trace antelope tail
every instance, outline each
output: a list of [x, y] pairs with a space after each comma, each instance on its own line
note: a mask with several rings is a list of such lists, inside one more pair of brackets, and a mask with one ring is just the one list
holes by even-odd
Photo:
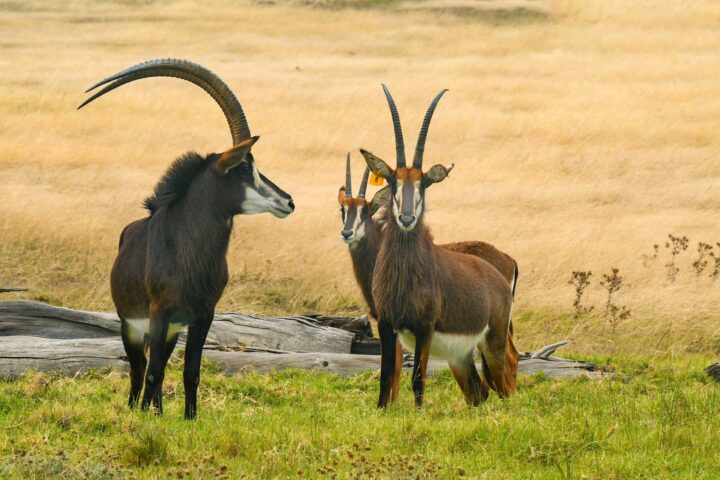
[[[515, 294], [519, 275], [519, 270], [516, 262], [515, 264], [514, 273], [513, 279], [511, 283], [511, 291], [513, 302], [514, 303]], [[510, 311], [510, 316], [508, 326], [509, 331], [512, 335], [514, 333], [513, 329], [512, 318], [512, 305]]]

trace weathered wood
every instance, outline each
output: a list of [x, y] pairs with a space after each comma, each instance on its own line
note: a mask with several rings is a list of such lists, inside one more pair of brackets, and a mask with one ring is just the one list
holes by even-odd
[[124, 347], [119, 339], [103, 338], [79, 339], [51, 339], [29, 336], [13, 336], [11, 337], [0, 337], [0, 378], [14, 378], [30, 370], [59, 372], [71, 375], [91, 369], [106, 368], [127, 369]]
[[[116, 338], [69, 339], [50, 339], [28, 336], [0, 336], [0, 378], [14, 378], [29, 370], [56, 371], [73, 374], [79, 371], [106, 367], [126, 369], [125, 354], [121, 341]], [[379, 369], [380, 357], [376, 355], [361, 355], [315, 352], [287, 352], [277, 353], [265, 351], [223, 351], [206, 348], [203, 355], [216, 362], [224, 373], [233, 374], [242, 371], [264, 372], [291, 368], [318, 370], [345, 376]], [[550, 378], [571, 377], [586, 375], [593, 377], [601, 374], [594, 365], [558, 358], [529, 358], [526, 354], [520, 361], [519, 372], [525, 374], [532, 374], [542, 371]], [[427, 369], [432, 374], [447, 368], [446, 362], [431, 359]], [[407, 371], [411, 366], [411, 356], [407, 355], [405, 366]]]
[[[216, 315], [208, 337], [208, 345], [236, 347], [249, 347], [297, 352], [312, 351], [343, 353], [350, 353], [354, 336], [352, 332], [324, 326], [314, 319], [302, 317], [261, 317], [238, 313], [220, 313]], [[86, 312], [51, 306], [40, 302], [22, 300], [16, 301], [0, 302], [0, 336], [34, 336], [59, 339], [104, 338], [119, 338], [120, 324], [118, 317], [112, 313]]]
[[355, 354], [372, 355], [381, 355], [381, 345], [379, 339], [375, 338], [370, 338], [364, 337], [359, 339], [356, 337], [353, 342], [351, 353]]
[[[224, 313], [216, 315], [208, 336], [208, 344], [213, 345], [251, 347], [298, 352], [309, 352], [350, 353], [354, 336], [351, 332], [323, 326], [302, 317], [259, 317], [237, 313]], [[180, 340], [185, 340], [183, 335]]]
[[373, 337], [372, 327], [367, 314], [357, 317], [337, 317], [312, 314], [310, 315], [306, 315], [305, 318], [311, 318], [317, 320], [322, 325], [352, 332], [355, 334], [355, 339], [359, 340]]
[[29, 290], [26, 288], [16, 288], [0, 287], [0, 293], [15, 292], [25, 292]]
[[[206, 343], [205, 356], [219, 363], [222, 370], [230, 374], [246, 369], [264, 372], [275, 369], [293, 368], [321, 370], [342, 375], [348, 375], [379, 368], [379, 341], [366, 337], [368, 325], [366, 317], [342, 321], [336, 317], [260, 317], [235, 313], [217, 314]], [[119, 337], [120, 323], [116, 314], [78, 311], [31, 301], [0, 301], [0, 377], [14, 377], [28, 370], [57, 371], [69, 373], [100, 367], [125, 368], [125, 353]], [[559, 342], [532, 353], [521, 354], [519, 369], [521, 373], [531, 374], [541, 371], [551, 378], [601, 374], [594, 365], [550, 356], [555, 349], [568, 342]], [[428, 368], [431, 373], [447, 368], [446, 362], [431, 359]], [[323, 322], [344, 325], [349, 331], [323, 325]], [[406, 355], [405, 367], [411, 366], [412, 356]], [[184, 336], [180, 336], [180, 344], [184, 343]]]
[[53, 306], [40, 302], [25, 300], [0, 302], [0, 336], [23, 335], [50, 338], [67, 339], [119, 337], [120, 333], [120, 323], [116, 314], [79, 311], [66, 308]]
[[228, 375], [240, 372], [251, 372], [264, 373], [275, 370], [294, 369], [323, 371], [344, 376], [349, 376], [366, 371], [378, 370], [380, 365], [378, 356], [372, 355], [339, 354], [314, 352], [298, 353], [287, 353], [277, 354], [269, 353], [225, 352], [208, 350], [202, 353], [209, 359], [216, 362], [221, 370]]
[[[352, 375], [380, 368], [380, 357], [376, 355], [333, 354], [315, 353], [286, 353], [282, 354], [206, 351], [204, 355], [217, 363], [222, 371], [229, 374], [245, 371], [254, 371], [259, 373], [290, 368], [324, 371], [344, 376]], [[595, 377], [601, 374], [594, 365], [563, 359], [521, 359], [519, 366], [519, 373], [533, 375], [541, 371], [550, 378], [568, 378], [584, 375]], [[433, 375], [443, 370], [448, 369], [447, 362], [431, 359], [428, 363], [428, 374]], [[409, 373], [412, 368], [411, 362], [404, 362], [404, 370]]]

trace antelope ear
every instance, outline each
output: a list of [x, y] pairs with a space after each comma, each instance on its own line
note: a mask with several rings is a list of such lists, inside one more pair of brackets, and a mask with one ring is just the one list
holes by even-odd
[[364, 158], [367, 164], [370, 169], [374, 174], [383, 178], [387, 180], [394, 174], [393, 170], [383, 160], [369, 152], [363, 149], [359, 149]]
[[260, 137], [256, 136], [243, 141], [221, 154], [215, 164], [217, 171], [222, 175], [227, 174], [230, 170], [238, 165], [243, 161], [244, 161], [251, 148], [257, 141]]
[[381, 207], [389, 205], [391, 198], [391, 194], [390, 187], [391, 186], [387, 185], [376, 193], [370, 203], [369, 208], [369, 213], [372, 217]]
[[454, 164], [448, 167], [438, 164], [432, 167], [424, 174], [423, 179], [426, 187], [427, 187], [435, 183], [440, 183], [448, 177], [450, 171], [454, 168]]
[[345, 192], [346, 192], [345, 186], [341, 186], [338, 193], [338, 201], [342, 207], [343, 204], [344, 205]]

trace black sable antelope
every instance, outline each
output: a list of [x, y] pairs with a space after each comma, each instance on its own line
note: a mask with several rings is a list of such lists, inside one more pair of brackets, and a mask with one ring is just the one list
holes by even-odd
[[[121, 323], [121, 335], [130, 364], [130, 407], [136, 405], [144, 385], [142, 408], [147, 409], [152, 401], [157, 413], [162, 413], [162, 386], [165, 367], [183, 327], [188, 327], [184, 369], [185, 418], [195, 418], [202, 349], [214, 315], [214, 309], [228, 281], [226, 253], [235, 215], [269, 212], [281, 219], [293, 212], [295, 206], [290, 196], [258, 171], [250, 149], [259, 137], [252, 137], [240, 103], [222, 80], [202, 66], [184, 60], [164, 59], [144, 62], [116, 74], [92, 86], [88, 91], [108, 83], [79, 107], [128, 82], [149, 77], [175, 77], [197, 84], [213, 97], [223, 111], [230, 127], [234, 146], [223, 153], [204, 156], [189, 152], [176, 159], [144, 203], [150, 216], [127, 225], [121, 234], [119, 252], [111, 272], [111, 291]], [[149, 363], [144, 353], [149, 348]]]
[[[373, 278], [377, 256], [381, 245], [382, 225], [390, 221], [388, 214], [390, 209], [386, 208], [381, 220], [373, 217], [382, 207], [390, 205], [390, 187], [386, 186], [377, 192], [368, 204], [365, 197], [370, 170], [366, 168], [360, 184], [357, 197], [353, 197], [350, 161], [350, 154], [347, 155], [345, 186], [340, 187], [338, 194], [343, 227], [341, 233], [342, 240], [348, 245], [356, 280], [372, 316], [377, 320], [378, 316], [372, 294]], [[456, 252], [468, 254], [481, 258], [496, 268], [511, 285], [513, 297], [517, 286], [518, 270], [516, 261], [510, 256], [499, 250], [492, 245], [481, 241], [464, 241], [440, 245], [439, 247]], [[396, 348], [396, 361], [390, 401], [396, 400], [399, 392], [398, 388], [402, 365], [402, 347], [398, 344]], [[518, 353], [510, 340], [508, 347], [512, 356], [517, 357]], [[490, 388], [483, 377], [483, 382], [486, 388]]]
[[511, 336], [512, 285], [498, 270], [485, 260], [434, 245], [429, 229], [422, 223], [427, 188], [446, 179], [451, 168], [436, 164], [426, 172], [422, 171], [424, 147], [431, 119], [437, 104], [446, 90], [441, 91], [433, 100], [425, 116], [418, 140], [412, 167], [406, 167], [404, 142], [397, 108], [387, 88], [383, 86], [392, 116], [395, 134], [397, 161], [395, 170], [369, 151], [361, 150], [371, 171], [388, 181], [391, 193], [389, 220], [383, 232], [373, 275], [372, 295], [378, 314], [378, 325], [382, 349], [379, 407], [383, 409], [392, 398], [392, 392], [397, 390], [397, 339], [415, 355], [412, 382], [417, 407], [423, 403], [427, 362], [431, 354], [448, 360], [452, 372], [469, 403], [475, 405], [487, 399], [488, 390], [475, 367], [472, 354], [477, 345], [483, 360], [483, 371], [487, 384], [504, 398], [514, 392], [518, 359]]

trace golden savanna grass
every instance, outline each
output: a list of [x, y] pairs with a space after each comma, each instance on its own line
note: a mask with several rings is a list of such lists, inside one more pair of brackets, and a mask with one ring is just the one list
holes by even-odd
[[[176, 80], [152, 79], [126, 86], [78, 112], [86, 86], [141, 60], [168, 56], [189, 58], [214, 70], [235, 90], [247, 113], [253, 133], [263, 137], [254, 150], [262, 172], [294, 195], [298, 211], [283, 221], [268, 215], [238, 218], [229, 254], [232, 279], [219, 308], [271, 312], [362, 312], [362, 302], [353, 279], [347, 249], [339, 240], [340, 223], [336, 199], [346, 151], [353, 151], [354, 173], [359, 177], [365, 165], [356, 149], [364, 147], [394, 162], [391, 122], [379, 83], [388, 83], [397, 101], [410, 150], [429, 100], [441, 87], [451, 89], [436, 111], [426, 150], [426, 163], [456, 163], [451, 179], [428, 190], [428, 222], [438, 242], [486, 239], [518, 259], [521, 274], [515, 313], [521, 349], [568, 335], [580, 351], [608, 349], [610, 332], [601, 316], [571, 320], [573, 289], [568, 283], [572, 270], [594, 271], [587, 301], [602, 312], [601, 274], [616, 266], [625, 279], [616, 301], [632, 310], [631, 317], [619, 324], [615, 347], [627, 352], [710, 351], [719, 343], [720, 282], [695, 275], [691, 267], [697, 242], [720, 243], [720, 81], [720, 3], [709, 1], [625, 2], [577, 0], [541, 2], [434, 2], [420, 3], [357, 2], [344, 9], [341, 1], [312, 6], [221, 1], [179, 2], [0, 2], [0, 284], [29, 286], [28, 296], [78, 308], [112, 310], [107, 279], [123, 225], [146, 214], [139, 205], [172, 159], [185, 151], [216, 152], [231, 146], [227, 127], [218, 107], [199, 88]], [[691, 247], [678, 257], [679, 280], [670, 286], [665, 276], [667, 234], [688, 235]], [[654, 244], [660, 244], [660, 257], [642, 262]]]

